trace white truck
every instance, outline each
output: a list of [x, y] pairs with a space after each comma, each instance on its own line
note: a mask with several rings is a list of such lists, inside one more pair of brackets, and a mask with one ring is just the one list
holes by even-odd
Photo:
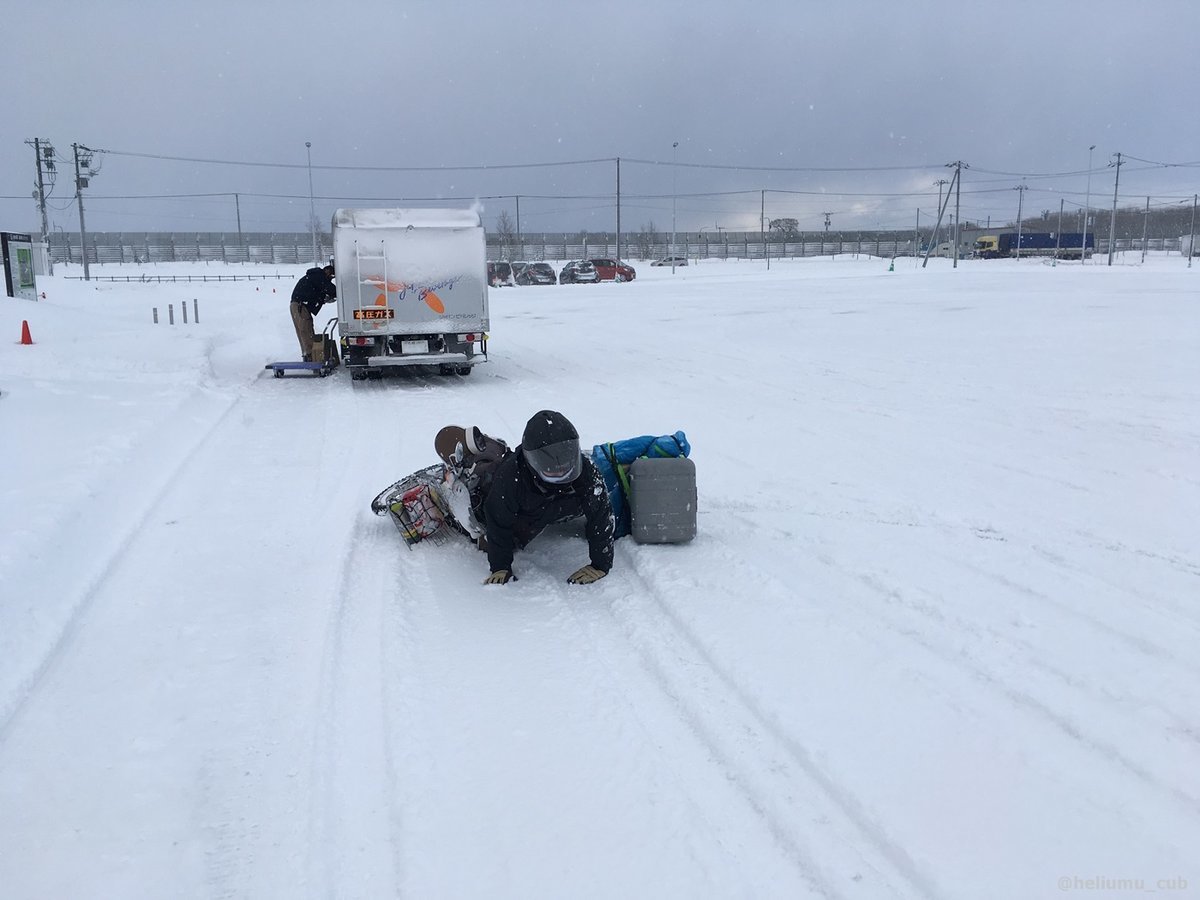
[[338, 209], [332, 223], [338, 319], [343, 361], [355, 380], [382, 373], [384, 367], [437, 366], [442, 374], [468, 375], [475, 364], [486, 360], [489, 323], [485, 233], [477, 211], [460, 209]]

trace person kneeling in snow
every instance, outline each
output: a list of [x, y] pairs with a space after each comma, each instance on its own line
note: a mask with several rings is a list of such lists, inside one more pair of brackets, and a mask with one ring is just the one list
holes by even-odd
[[566, 579], [572, 584], [589, 584], [607, 575], [613, 564], [614, 520], [610, 501], [602, 479], [591, 460], [581, 453], [578, 431], [560, 412], [541, 410], [526, 425], [520, 447], [497, 467], [484, 506], [487, 551], [491, 573], [484, 584], [503, 584], [517, 577], [512, 573], [515, 550], [523, 548], [548, 525], [585, 515], [590, 561]]

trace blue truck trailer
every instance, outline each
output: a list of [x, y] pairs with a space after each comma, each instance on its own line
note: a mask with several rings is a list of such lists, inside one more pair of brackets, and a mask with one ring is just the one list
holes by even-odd
[[1019, 251], [1022, 256], [1055, 256], [1061, 259], [1079, 259], [1085, 252], [1088, 257], [1095, 251], [1095, 234], [1087, 233], [1085, 245], [1083, 233], [1046, 233], [1030, 232], [1021, 234], [1009, 233], [980, 236], [975, 243], [975, 257], [989, 259], [1016, 257]]

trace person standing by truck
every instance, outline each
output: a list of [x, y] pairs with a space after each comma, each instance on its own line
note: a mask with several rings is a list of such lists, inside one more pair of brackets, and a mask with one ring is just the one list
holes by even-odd
[[315, 335], [313, 316], [319, 313], [323, 305], [334, 300], [337, 294], [333, 280], [335, 273], [334, 265], [330, 264], [320, 268], [310, 268], [297, 282], [291, 295], [290, 312], [300, 346], [303, 362], [311, 362]]

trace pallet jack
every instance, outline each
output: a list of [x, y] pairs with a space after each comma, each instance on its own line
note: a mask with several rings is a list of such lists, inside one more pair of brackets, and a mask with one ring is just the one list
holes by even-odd
[[340, 365], [340, 358], [334, 336], [338, 319], [334, 317], [328, 321], [321, 334], [314, 337], [313, 355], [320, 358], [315, 361], [279, 361], [266, 364], [265, 369], [272, 370], [274, 378], [285, 377], [286, 372], [305, 373], [324, 378], [331, 374]]

